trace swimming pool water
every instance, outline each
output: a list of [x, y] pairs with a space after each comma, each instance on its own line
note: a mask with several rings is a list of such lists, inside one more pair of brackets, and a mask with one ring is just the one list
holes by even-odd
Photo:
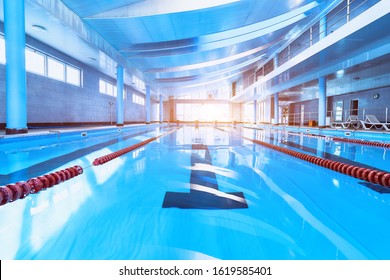
[[183, 126], [174, 132], [132, 152], [99, 166], [92, 166], [93, 159], [166, 132], [170, 128], [164, 127], [104, 136], [41, 147], [1, 151], [1, 179], [3, 185], [79, 164], [85, 169], [83, 174], [52, 188], [0, 207], [0, 259], [166, 259], [390, 259], [390, 245], [386, 240], [390, 233], [390, 194], [385, 190], [379, 191], [365, 182], [289, 156], [245, 140], [241, 136], [265, 141], [318, 156], [331, 157], [390, 171], [389, 158], [386, 149], [285, 134], [281, 132], [223, 127], [224, 131], [209, 127]]

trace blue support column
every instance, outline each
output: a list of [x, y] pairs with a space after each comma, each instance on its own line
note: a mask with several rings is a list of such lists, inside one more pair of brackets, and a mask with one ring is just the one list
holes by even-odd
[[321, 127], [325, 127], [326, 125], [326, 113], [327, 109], [326, 98], [326, 77], [320, 77], [318, 81], [319, 93], [319, 97], [318, 116], [318, 126]]
[[[327, 35], [327, 18], [325, 15], [324, 17], [320, 19], [319, 34], [319, 40], [320, 40], [324, 39]], [[319, 61], [320, 59], [320, 64], [322, 64], [326, 63], [327, 59], [327, 58], [324, 52], [321, 52], [320, 54]]]
[[278, 54], [277, 52], [274, 58], [274, 69], [278, 68], [279, 66]]
[[160, 112], [159, 121], [161, 123], [163, 123], [163, 98], [161, 94], [159, 97], [159, 114]]
[[256, 124], [257, 122], [257, 100], [254, 100], [253, 103], [253, 123]]
[[6, 134], [14, 134], [27, 133], [27, 105], [26, 82], [25, 59], [25, 15], [24, 0], [4, 0], [4, 33], [6, 49]]
[[316, 155], [319, 157], [325, 157], [325, 138], [318, 138], [317, 141], [317, 150]]
[[256, 124], [257, 122], [257, 99], [256, 101], [257, 95], [257, 87], [254, 87], [253, 92], [254, 97], [253, 104], [253, 123]]
[[117, 126], [123, 126], [124, 124], [124, 105], [123, 99], [124, 79], [124, 71], [123, 67], [119, 66], [117, 66], [117, 104], [116, 108], [117, 116]]
[[279, 93], [275, 93], [274, 96], [274, 124], [277, 125], [279, 124]]
[[145, 105], [146, 113], [146, 124], [150, 124], [150, 108], [151, 110], [150, 105], [150, 87], [148, 86], [146, 86], [146, 101], [145, 103], [146, 107]]

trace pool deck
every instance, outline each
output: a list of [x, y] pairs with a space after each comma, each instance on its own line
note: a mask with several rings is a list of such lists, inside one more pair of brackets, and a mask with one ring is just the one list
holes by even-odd
[[[118, 126], [114, 125], [96, 126], [72, 126], [40, 127], [28, 128], [28, 133], [18, 134], [6, 134], [4, 130], [0, 130], [0, 139], [21, 138], [42, 135], [49, 135], [55, 133], [63, 133], [78, 132], [89, 131], [109, 129], [116, 129], [136, 127], [140, 126], [144, 126], [147, 124], [129, 124], [131, 125]], [[151, 125], [155, 125], [153, 122]]]
[[[327, 127], [323, 128], [308, 126], [293, 126], [283, 125], [261, 124], [236, 124], [240, 127], [254, 129], [264, 129], [279, 130], [312, 134], [329, 134], [352, 138], [362, 138], [366, 137], [370, 138], [372, 137], [379, 140], [390, 141], [390, 132], [383, 130], [373, 130], [355, 129], [335, 128]], [[20, 134], [5, 134], [5, 130], [0, 130], [0, 139], [21, 138], [42, 135], [51, 135], [54, 133], [65, 133], [89, 131], [109, 129], [116, 129], [146, 126], [147, 124], [139, 123], [141, 124], [133, 124], [122, 126], [111, 125], [93, 126], [75, 126], [37, 127], [29, 128], [28, 133]], [[150, 123], [149, 126], [156, 125], [160, 123]], [[162, 124], [170, 124], [165, 122]]]
[[283, 125], [261, 124], [242, 124], [241, 127], [249, 128], [254, 129], [265, 129], [286, 131], [291, 132], [295, 132], [309, 134], [315, 134], [335, 136], [341, 137], [361, 139], [371, 139], [381, 141], [390, 141], [390, 132], [385, 130], [368, 130], [362, 129], [340, 128], [336, 128], [326, 127], [324, 128], [308, 126], [293, 126]]

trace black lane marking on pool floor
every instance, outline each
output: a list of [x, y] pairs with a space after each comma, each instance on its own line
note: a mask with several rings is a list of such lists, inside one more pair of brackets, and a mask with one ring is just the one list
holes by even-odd
[[147, 130], [122, 137], [118, 137], [114, 139], [97, 144], [86, 148], [82, 148], [72, 152], [47, 160], [14, 172], [10, 173], [6, 175], [0, 175], [0, 185], [3, 185], [20, 181], [24, 181], [34, 177], [40, 176], [63, 165], [68, 163], [73, 160], [74, 160], [111, 145], [117, 144], [118, 142], [127, 140], [134, 137], [144, 134], [154, 130]]
[[[208, 170], [204, 170], [193, 168], [191, 172], [190, 181], [190, 193], [172, 192], [166, 192], [162, 207], [165, 208], [171, 208], [173, 207], [185, 209], [227, 209], [248, 208], [243, 192], [232, 192], [226, 193], [219, 191], [218, 183], [215, 172]], [[205, 154], [204, 158], [194, 152], [191, 157], [191, 167], [212, 165], [212, 160], [207, 146], [200, 144], [192, 144], [192, 150], [204, 150]]]

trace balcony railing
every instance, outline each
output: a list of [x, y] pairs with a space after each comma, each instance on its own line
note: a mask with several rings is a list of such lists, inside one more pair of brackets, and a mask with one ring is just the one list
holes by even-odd
[[[379, 0], [344, 0], [335, 8], [309, 28], [298, 37], [285, 48], [278, 53], [277, 56], [278, 65], [276, 67], [280, 66], [310, 47], [321, 40], [320, 38], [333, 32], [374, 5], [381, 1]], [[253, 84], [262, 77], [273, 71], [275, 69], [275, 65], [273, 61], [274, 57], [268, 61], [261, 67], [248, 76], [243, 81], [243, 89], [245, 89]], [[326, 17], [326, 26], [323, 26], [323, 22]]]
[[[326, 118], [326, 126], [330, 126], [330, 123], [334, 121], [342, 122], [347, 120], [351, 115], [356, 115], [359, 120], [364, 120], [367, 115], [375, 115], [380, 122], [387, 123], [390, 121], [390, 112], [389, 107], [383, 107], [381, 108], [362, 108], [358, 109], [338, 110], [328, 111]], [[305, 126], [312, 125], [316, 126], [318, 123], [318, 112], [303, 112], [301, 113], [295, 113], [283, 114], [280, 120], [280, 124], [299, 126]]]

